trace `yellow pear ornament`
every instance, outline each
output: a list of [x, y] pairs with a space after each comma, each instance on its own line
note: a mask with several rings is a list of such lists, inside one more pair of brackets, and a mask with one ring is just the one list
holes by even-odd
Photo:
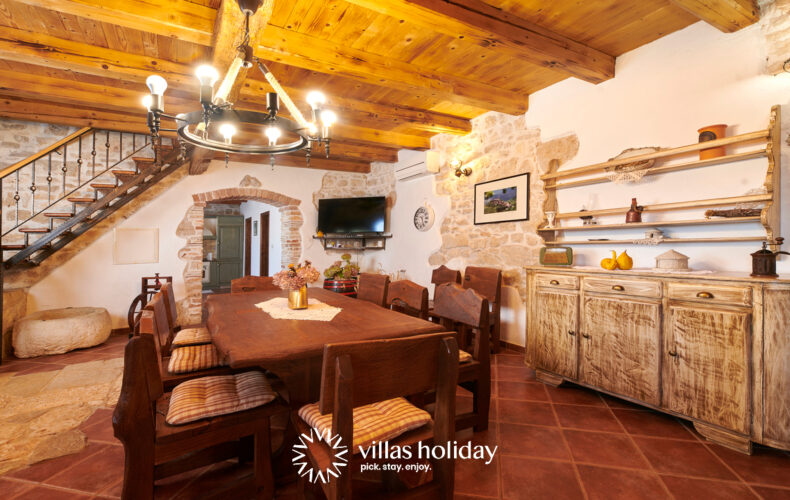
[[612, 249], [612, 258], [606, 258], [601, 261], [601, 267], [608, 270], [614, 270], [617, 268], [618, 264], [616, 257], [616, 252]]
[[633, 259], [627, 255], [627, 251], [623, 251], [617, 258], [616, 261], [619, 268], [623, 270], [630, 270], [633, 266]]

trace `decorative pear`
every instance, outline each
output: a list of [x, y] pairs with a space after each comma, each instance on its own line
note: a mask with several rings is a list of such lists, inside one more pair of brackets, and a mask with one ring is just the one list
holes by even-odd
[[630, 270], [633, 266], [633, 259], [627, 255], [627, 251], [623, 251], [617, 258], [616, 261], [619, 268], [623, 270]]
[[612, 249], [612, 258], [606, 258], [601, 261], [601, 267], [608, 270], [614, 270], [617, 268], [618, 264], [616, 257], [616, 252]]

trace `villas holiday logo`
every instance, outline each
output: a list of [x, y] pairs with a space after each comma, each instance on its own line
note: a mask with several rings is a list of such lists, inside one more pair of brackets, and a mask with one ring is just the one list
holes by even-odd
[[[328, 483], [331, 476], [338, 478], [342, 472], [342, 468], [348, 467], [348, 446], [342, 443], [342, 438], [338, 435], [331, 435], [328, 429], [324, 435], [312, 428], [309, 434], [301, 434], [297, 443], [294, 444], [293, 449], [294, 456], [291, 461], [295, 466], [300, 477], [304, 477], [312, 483]], [[320, 443], [323, 441], [328, 445], [332, 453], [332, 460], [330, 466], [323, 470], [319, 469], [317, 470], [312, 467], [309, 459], [306, 455], [307, 451], [308, 443]]]

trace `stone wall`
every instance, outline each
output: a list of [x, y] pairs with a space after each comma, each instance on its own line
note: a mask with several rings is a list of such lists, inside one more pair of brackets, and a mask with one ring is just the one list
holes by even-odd
[[770, 74], [776, 74], [783, 71], [783, 65], [790, 57], [790, 0], [764, 0], [760, 2], [761, 13], [760, 28], [765, 38], [766, 56], [766, 71]]
[[[432, 268], [447, 263], [457, 268], [470, 265], [502, 268], [506, 285], [517, 288], [521, 297], [525, 297], [525, 279], [522, 266], [538, 263], [539, 250], [544, 243], [535, 230], [543, 219], [543, 202], [545, 198], [540, 174], [546, 172], [550, 160], [558, 159], [561, 165], [575, 156], [578, 150], [578, 139], [574, 134], [546, 142], [541, 142], [539, 129], [526, 127], [524, 116], [515, 117], [498, 113], [488, 113], [472, 121], [472, 132], [465, 136], [439, 135], [432, 138], [432, 149], [440, 153], [440, 164], [444, 166], [435, 177], [436, 194], [448, 196], [451, 203], [450, 210], [441, 224], [442, 247], [430, 257], [429, 263]], [[524, 221], [474, 225], [474, 184], [511, 176], [530, 172], [529, 219]], [[464, 166], [473, 169], [470, 177], [456, 177], [453, 169], [448, 166], [454, 157], [460, 159]]]
[[344, 198], [374, 196], [387, 196], [387, 205], [390, 210], [395, 203], [396, 199], [394, 169], [392, 164], [386, 163], [372, 163], [371, 172], [366, 174], [360, 173], [337, 172], [331, 171], [324, 175], [321, 189], [313, 194], [313, 201], [317, 210], [319, 199], [334, 198]]

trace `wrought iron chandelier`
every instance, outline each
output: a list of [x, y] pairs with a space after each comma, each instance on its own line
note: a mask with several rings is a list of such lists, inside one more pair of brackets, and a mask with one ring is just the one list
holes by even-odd
[[[337, 119], [335, 112], [323, 108], [327, 98], [320, 92], [312, 91], [307, 94], [306, 99], [311, 109], [311, 119], [309, 123], [264, 63], [254, 56], [249, 33], [250, 19], [261, 5], [262, 0], [238, 0], [238, 4], [245, 16], [245, 37], [237, 49], [237, 55], [218, 91], [214, 93], [214, 85], [219, 79], [218, 71], [210, 65], [203, 65], [197, 68], [196, 76], [200, 82], [200, 102], [202, 109], [176, 115], [164, 113], [164, 93], [167, 88], [167, 81], [159, 75], [150, 75], [145, 81], [150, 93], [143, 98], [143, 104], [148, 110], [147, 123], [154, 141], [158, 140], [160, 132], [176, 132], [183, 141], [200, 147], [225, 153], [226, 164], [230, 153], [270, 155], [270, 163], [274, 166], [274, 156], [302, 150], [306, 150], [306, 161], [309, 166], [313, 147], [323, 147], [327, 158], [330, 153], [330, 129]], [[267, 113], [234, 109], [233, 104], [225, 99], [240, 68], [251, 68], [256, 65], [275, 91], [267, 94]], [[241, 130], [253, 128], [257, 136], [265, 135], [266, 141], [243, 143], [234, 142], [233, 138]], [[293, 119], [289, 119], [278, 115], [281, 100]], [[161, 128], [162, 119], [176, 121], [176, 128]], [[278, 143], [284, 137], [288, 142]]]

